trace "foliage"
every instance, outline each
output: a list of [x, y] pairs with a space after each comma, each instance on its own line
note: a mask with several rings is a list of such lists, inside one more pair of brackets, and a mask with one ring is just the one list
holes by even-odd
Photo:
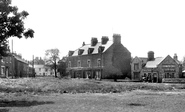
[[183, 59], [182, 64], [184, 70], [185, 67], [185, 57], [183, 57]]
[[60, 76], [63, 77], [67, 75], [66, 72], [67, 65], [66, 64], [67, 57], [63, 57], [58, 63], [58, 67], [56, 68], [58, 68], [58, 72], [60, 72]]
[[33, 38], [34, 36], [34, 31], [31, 29], [25, 29], [24, 26], [24, 19], [30, 14], [26, 11], [18, 12], [18, 8], [16, 6], [12, 6], [11, 4], [11, 0], [1, 0], [0, 3], [0, 55], [2, 56], [6, 56], [8, 50], [9, 50], [8, 46], [8, 42], [7, 39], [11, 37], [23, 38], [22, 37], [24, 36], [26, 38]]
[[55, 73], [55, 77], [57, 77], [57, 70], [56, 72], [57, 68], [57, 62], [58, 62], [60, 58], [59, 57], [59, 49], [55, 48], [56, 49], [50, 49], [45, 51], [45, 61], [46, 65], [49, 65], [54, 69]]
[[61, 80], [54, 78], [48, 77], [45, 77], [41, 78], [34, 78], [12, 79], [0, 79], [0, 90], [1, 92], [10, 93], [22, 93], [26, 94], [27, 93], [37, 94], [55, 93], [53, 92], [60, 93], [83, 93], [87, 92], [96, 93], [101, 93], [120, 92], [136, 90], [148, 90], [161, 91], [177, 89], [184, 89], [185, 87], [185, 85], [183, 84], [174, 84], [150, 83], [144, 83], [136, 82], [138, 83], [132, 82], [121, 82], [99, 81], [92, 80], [66, 79], [61, 79]]

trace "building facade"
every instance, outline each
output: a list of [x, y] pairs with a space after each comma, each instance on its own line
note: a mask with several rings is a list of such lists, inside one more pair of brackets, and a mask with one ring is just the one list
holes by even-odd
[[119, 76], [123, 77], [129, 74], [130, 70], [131, 53], [128, 50], [128, 49], [121, 44], [121, 36], [118, 34], [114, 34], [113, 37], [113, 41], [109, 41], [108, 37], [103, 36], [101, 40], [101, 42], [98, 42], [97, 38], [92, 38], [91, 40], [91, 44], [87, 44], [83, 43], [82, 47], [81, 47], [74, 51], [69, 51], [69, 53], [67, 59], [67, 71], [69, 75], [73, 78], [93, 78], [98, 79], [105, 78], [109, 78], [112, 76], [121, 75]]
[[50, 68], [52, 67], [49, 67], [43, 64], [38, 64], [40, 65], [35, 64], [37, 65], [34, 65], [35, 73], [37, 74], [34, 74], [38, 77], [45, 76], [54, 76], [54, 71]]
[[[140, 61], [136, 61], [140, 59], [137, 58], [137, 56], [131, 64], [132, 68], [132, 78], [134, 80], [138, 80], [140, 81], [144, 79], [145, 81], [154, 82], [161, 82], [166, 78], [181, 78], [182, 76], [182, 66], [178, 60], [177, 57], [176, 53], [173, 59], [170, 55], [169, 55], [164, 58], [165, 57], [158, 57], [154, 58], [154, 52], [150, 51], [148, 54], [147, 62], [143, 65], [139, 64], [142, 62]], [[139, 66], [139, 73], [137, 74], [135, 74], [135, 70], [133, 68], [138, 62]]]
[[14, 53], [6, 57], [2, 57], [0, 63], [0, 69], [1, 67], [0, 71], [1, 75], [0, 73], [0, 77], [11, 77], [15, 78], [22, 77], [31, 77], [33, 74], [33, 67], [30, 67], [28, 61], [27, 61], [23, 59], [22, 58], [21, 56]]
[[139, 57], [136, 56], [132, 61], [131, 64], [131, 75], [132, 79], [136, 81], [140, 81], [142, 78], [142, 76], [140, 75], [144, 66], [145, 66], [147, 62], [147, 58]]

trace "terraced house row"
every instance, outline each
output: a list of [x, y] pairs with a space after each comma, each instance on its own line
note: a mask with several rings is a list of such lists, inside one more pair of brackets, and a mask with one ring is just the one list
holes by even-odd
[[9, 56], [5, 57], [1, 57], [0, 62], [0, 77], [11, 77], [15, 78], [22, 77], [33, 77], [34, 70], [32, 66], [28, 63], [29, 62], [23, 59], [22, 58], [21, 56], [14, 53], [12, 54], [13, 53], [9, 54]]

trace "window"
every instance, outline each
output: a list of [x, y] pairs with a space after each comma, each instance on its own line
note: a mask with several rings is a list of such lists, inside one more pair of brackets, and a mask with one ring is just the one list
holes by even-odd
[[41, 71], [41, 68], [39, 68], [39, 71]]
[[171, 78], [175, 78], [174, 73], [171, 73]]
[[72, 67], [71, 66], [71, 61], [69, 61], [68, 64], [68, 68]]
[[87, 63], [88, 67], [91, 67], [91, 60], [89, 59], [88, 58]]
[[1, 68], [1, 73], [2, 75], [5, 74], [5, 67], [3, 65]]
[[101, 59], [98, 59], [97, 62], [97, 66], [100, 67], [101, 65]]
[[174, 75], [176, 74], [172, 73], [165, 73], [165, 78], [174, 78], [175, 76]]
[[81, 60], [78, 60], [77, 65], [77, 67], [81, 67]]
[[134, 63], [134, 70], [139, 70], [139, 63]]
[[48, 70], [46, 67], [45, 69], [46, 73]]

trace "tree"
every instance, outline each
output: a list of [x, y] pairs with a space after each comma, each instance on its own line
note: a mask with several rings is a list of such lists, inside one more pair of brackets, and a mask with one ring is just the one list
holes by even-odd
[[0, 56], [7, 56], [8, 53], [6, 52], [9, 50], [8, 45], [8, 38], [13, 37], [22, 38], [24, 36], [26, 38], [33, 38], [34, 36], [34, 31], [31, 29], [25, 29], [24, 26], [24, 19], [30, 14], [26, 11], [18, 12], [18, 8], [16, 6], [12, 6], [11, 4], [11, 0], [0, 0]]
[[59, 57], [59, 49], [55, 48], [56, 49], [50, 49], [45, 51], [45, 59], [46, 65], [50, 65], [54, 70], [55, 74], [55, 77], [57, 77], [57, 60], [58, 62], [60, 58]]
[[67, 76], [66, 71], [66, 67], [67, 69], [66, 63], [67, 57], [63, 57], [62, 59], [58, 61], [58, 65], [57, 69], [58, 67], [58, 72], [60, 72], [60, 76], [63, 77]]
[[184, 71], [185, 65], [185, 56], [184, 55], [182, 62], [182, 66]]

